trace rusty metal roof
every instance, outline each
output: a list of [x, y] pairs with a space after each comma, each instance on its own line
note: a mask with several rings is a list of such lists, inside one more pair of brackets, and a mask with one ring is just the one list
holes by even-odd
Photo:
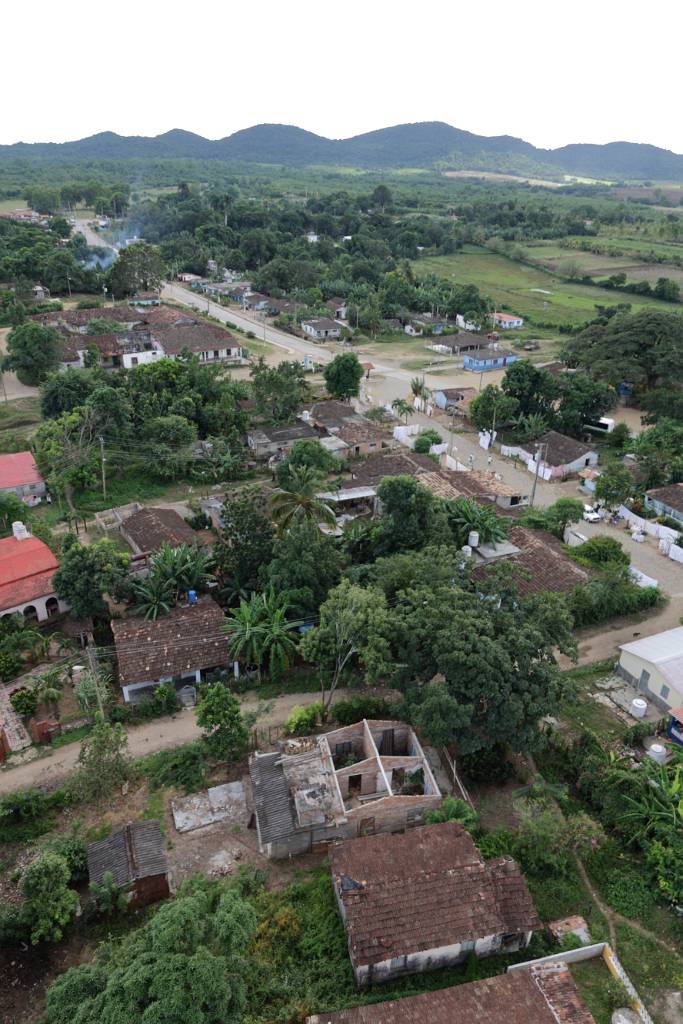
[[124, 886], [139, 879], [167, 873], [167, 866], [159, 820], [145, 820], [128, 823], [124, 829], [103, 840], [90, 844], [87, 850], [90, 883], [101, 884], [104, 874], [110, 872], [116, 885]]

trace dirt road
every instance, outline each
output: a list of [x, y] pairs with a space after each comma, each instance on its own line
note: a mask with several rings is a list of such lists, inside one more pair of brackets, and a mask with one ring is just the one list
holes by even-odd
[[[78, 741], [58, 749], [26, 764], [0, 769], [0, 794], [32, 786], [54, 786], [55, 782], [69, 775], [76, 768], [80, 747]], [[198, 738], [201, 731], [196, 722], [194, 710], [186, 709], [174, 716], [127, 729], [130, 753], [136, 758], [161, 750], [178, 746]], [[288, 694], [270, 701], [260, 701], [254, 693], [248, 693], [242, 700], [242, 711], [261, 711], [256, 724], [257, 728], [282, 724], [296, 705], [313, 703], [320, 698], [317, 693]], [[348, 691], [338, 690], [335, 698], [347, 697]]]

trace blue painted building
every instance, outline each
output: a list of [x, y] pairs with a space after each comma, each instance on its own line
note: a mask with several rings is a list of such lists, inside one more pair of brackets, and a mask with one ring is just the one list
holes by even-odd
[[463, 368], [475, 372], [485, 372], [505, 368], [512, 363], [518, 360], [519, 356], [512, 352], [502, 349], [489, 347], [464, 354]]

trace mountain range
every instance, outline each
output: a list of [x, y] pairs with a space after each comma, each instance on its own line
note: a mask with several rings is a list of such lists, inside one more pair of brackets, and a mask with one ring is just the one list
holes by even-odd
[[0, 161], [20, 157], [44, 160], [192, 158], [289, 166], [332, 165], [382, 169], [412, 168], [477, 170], [519, 174], [533, 174], [556, 178], [565, 174], [612, 180], [683, 181], [683, 156], [651, 145], [617, 142], [602, 145], [574, 144], [552, 150], [539, 148], [512, 136], [480, 136], [437, 121], [394, 126], [339, 140], [328, 139], [294, 126], [263, 123], [214, 141], [178, 128], [154, 137], [123, 136], [107, 131], [73, 142], [0, 145]]

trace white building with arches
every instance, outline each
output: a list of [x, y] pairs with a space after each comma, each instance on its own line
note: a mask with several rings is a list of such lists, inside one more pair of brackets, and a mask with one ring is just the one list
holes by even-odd
[[55, 555], [45, 543], [30, 534], [22, 522], [16, 522], [12, 524], [13, 535], [0, 540], [0, 617], [20, 613], [28, 620], [42, 622], [52, 618], [67, 610], [68, 606], [56, 596], [52, 580], [59, 564]]

